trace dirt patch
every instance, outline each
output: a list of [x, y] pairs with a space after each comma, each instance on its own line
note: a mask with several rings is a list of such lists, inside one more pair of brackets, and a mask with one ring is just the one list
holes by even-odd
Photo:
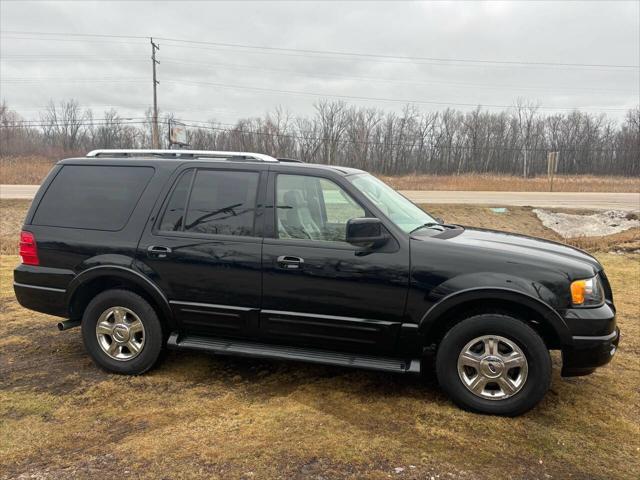
[[603, 236], [616, 234], [634, 228], [640, 227], [640, 221], [635, 213], [618, 210], [612, 210], [587, 214], [573, 214], [560, 212], [556, 212], [540, 209], [534, 209], [533, 211], [540, 220], [544, 226], [556, 232], [564, 238], [569, 238]]

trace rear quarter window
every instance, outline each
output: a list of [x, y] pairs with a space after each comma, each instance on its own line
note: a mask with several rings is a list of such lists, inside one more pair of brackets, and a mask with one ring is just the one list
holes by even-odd
[[115, 231], [123, 229], [154, 172], [152, 167], [121, 166], [65, 165], [50, 184], [33, 217], [32, 224], [37, 225]]

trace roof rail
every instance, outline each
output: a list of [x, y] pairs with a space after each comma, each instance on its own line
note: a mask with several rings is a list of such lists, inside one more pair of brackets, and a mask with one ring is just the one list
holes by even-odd
[[147, 156], [165, 158], [187, 159], [192, 158], [234, 158], [251, 159], [264, 162], [277, 162], [279, 161], [275, 158], [265, 154], [246, 152], [215, 151], [201, 150], [188, 150], [178, 149], [174, 150], [164, 149], [99, 149], [87, 152], [86, 157], [114, 156], [125, 157], [142, 157]]
[[303, 160], [290, 158], [280, 158], [280, 157], [276, 159], [281, 162], [300, 163], [305, 163]]

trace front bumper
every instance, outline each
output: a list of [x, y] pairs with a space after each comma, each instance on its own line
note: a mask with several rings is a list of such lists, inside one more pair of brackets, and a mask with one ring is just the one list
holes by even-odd
[[573, 336], [573, 346], [564, 348], [562, 352], [563, 363], [561, 375], [566, 377], [575, 376], [587, 375], [591, 373], [597, 368], [610, 362], [618, 347], [620, 336], [620, 331], [618, 327], [615, 327], [614, 331], [608, 335], [600, 336]]
[[561, 376], [577, 376], [590, 374], [597, 368], [610, 362], [617, 349], [620, 337], [620, 330], [616, 325], [615, 308], [612, 302], [608, 301], [600, 307], [590, 308], [577, 308], [565, 310], [563, 317], [569, 329], [573, 333], [571, 345], [565, 345], [562, 349], [563, 366]]

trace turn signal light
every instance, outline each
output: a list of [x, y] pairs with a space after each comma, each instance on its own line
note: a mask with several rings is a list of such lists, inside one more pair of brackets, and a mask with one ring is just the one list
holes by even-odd
[[39, 260], [37, 251], [37, 247], [35, 237], [32, 232], [22, 231], [20, 234], [19, 250], [19, 254], [21, 258], [22, 263], [26, 265], [39, 265]]
[[586, 283], [588, 282], [585, 280], [578, 280], [571, 283], [571, 289], [572, 303], [575, 305], [581, 305], [584, 303], [585, 299]]
[[592, 307], [601, 305], [604, 301], [604, 291], [598, 276], [592, 278], [581, 280], [577, 280], [571, 283], [571, 292], [572, 302], [574, 306]]

